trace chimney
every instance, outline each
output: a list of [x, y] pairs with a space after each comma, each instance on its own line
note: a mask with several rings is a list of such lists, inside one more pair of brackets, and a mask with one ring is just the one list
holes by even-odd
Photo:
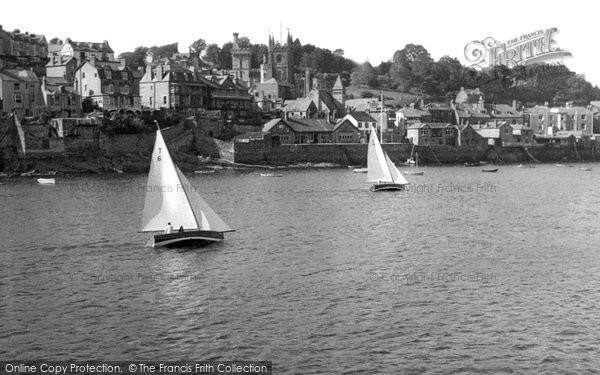
[[3, 29], [2, 25], [0, 25], [0, 31], [4, 30]]
[[304, 96], [307, 97], [311, 89], [311, 85], [310, 70], [307, 68], [306, 67], [305, 74], [305, 91]]
[[513, 99], [512, 104], [512, 109], [516, 111], [517, 109], [517, 101]]
[[97, 56], [94, 55], [90, 56], [89, 62], [93, 65], [95, 66], [96, 64], [96, 57]]
[[158, 64], [156, 67], [155, 72], [157, 80], [161, 81], [163, 78], [163, 68], [162, 64]]
[[238, 43], [238, 39], [239, 33], [235, 32], [233, 34], [234, 38], [233, 41], [234, 45], [237, 45]]
[[14, 33], [18, 33], [16, 34], [20, 33], [20, 29], [16, 29], [15, 28]]

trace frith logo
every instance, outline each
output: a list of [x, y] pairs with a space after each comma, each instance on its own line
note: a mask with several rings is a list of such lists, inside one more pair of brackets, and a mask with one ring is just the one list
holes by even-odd
[[465, 46], [465, 56], [468, 61], [472, 63], [472, 68], [483, 68], [492, 67], [498, 65], [504, 65], [510, 68], [520, 65], [525, 65], [537, 63], [556, 63], [561, 64], [564, 57], [573, 56], [570, 52], [557, 47], [553, 37], [558, 31], [557, 27], [544, 30], [540, 30], [512, 39], [505, 43], [501, 43], [491, 37], [486, 38], [481, 41], [473, 41]]

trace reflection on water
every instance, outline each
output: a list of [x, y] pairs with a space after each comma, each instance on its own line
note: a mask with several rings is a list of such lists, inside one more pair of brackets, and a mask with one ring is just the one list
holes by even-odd
[[3, 212], [0, 287], [0, 354], [3, 358], [80, 359], [242, 359], [274, 361], [275, 373], [442, 373], [457, 372], [524, 373], [591, 372], [600, 368], [597, 349], [600, 345], [600, 262], [597, 212], [600, 207], [600, 165], [593, 163], [591, 172], [540, 164], [535, 169], [501, 166], [497, 174], [482, 173], [479, 168], [429, 167], [423, 176], [406, 176], [413, 185], [405, 192], [371, 193], [362, 175], [343, 169], [285, 171], [282, 179], [261, 178], [257, 172], [242, 173], [226, 172], [190, 177], [190, 181], [235, 230], [222, 243], [199, 250], [163, 250], [144, 247], [148, 234], [139, 233], [145, 177], [132, 175], [57, 178], [57, 186], [39, 186], [26, 179], [0, 184]]

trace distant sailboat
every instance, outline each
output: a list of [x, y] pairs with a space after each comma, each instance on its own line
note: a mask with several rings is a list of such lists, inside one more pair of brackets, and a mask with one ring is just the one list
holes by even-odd
[[[424, 171], [420, 170], [418, 170], [418, 153], [416, 153], [415, 156], [415, 164], [412, 165], [417, 169], [413, 170], [406, 171], [402, 172], [407, 175], [423, 175], [424, 173]], [[412, 157], [411, 158], [412, 160]]]
[[160, 234], [155, 234], [148, 242], [148, 246], [156, 247], [160, 246], [173, 247], [199, 247], [224, 239], [223, 233], [233, 231], [211, 208], [201, 197], [178, 167], [174, 164], [160, 130], [158, 128], [155, 142], [146, 190], [145, 204], [142, 221], [142, 232], [153, 232], [164, 231], [168, 224], [172, 224], [172, 228], [183, 228], [183, 230]]
[[402, 190], [408, 182], [392, 162], [387, 154], [383, 151], [376, 134], [375, 128], [372, 128], [371, 130], [368, 148], [367, 171], [367, 182], [372, 182], [377, 183], [369, 188], [374, 192], [379, 191]]

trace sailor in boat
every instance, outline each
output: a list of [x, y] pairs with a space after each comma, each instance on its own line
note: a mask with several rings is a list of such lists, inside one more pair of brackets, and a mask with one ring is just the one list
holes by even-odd
[[184, 232], [184, 227], [182, 226], [181, 225], [178, 231], [180, 233]]
[[168, 226], [166, 226], [164, 234], [169, 234], [173, 232], [173, 227], [169, 221], [167, 225]]

